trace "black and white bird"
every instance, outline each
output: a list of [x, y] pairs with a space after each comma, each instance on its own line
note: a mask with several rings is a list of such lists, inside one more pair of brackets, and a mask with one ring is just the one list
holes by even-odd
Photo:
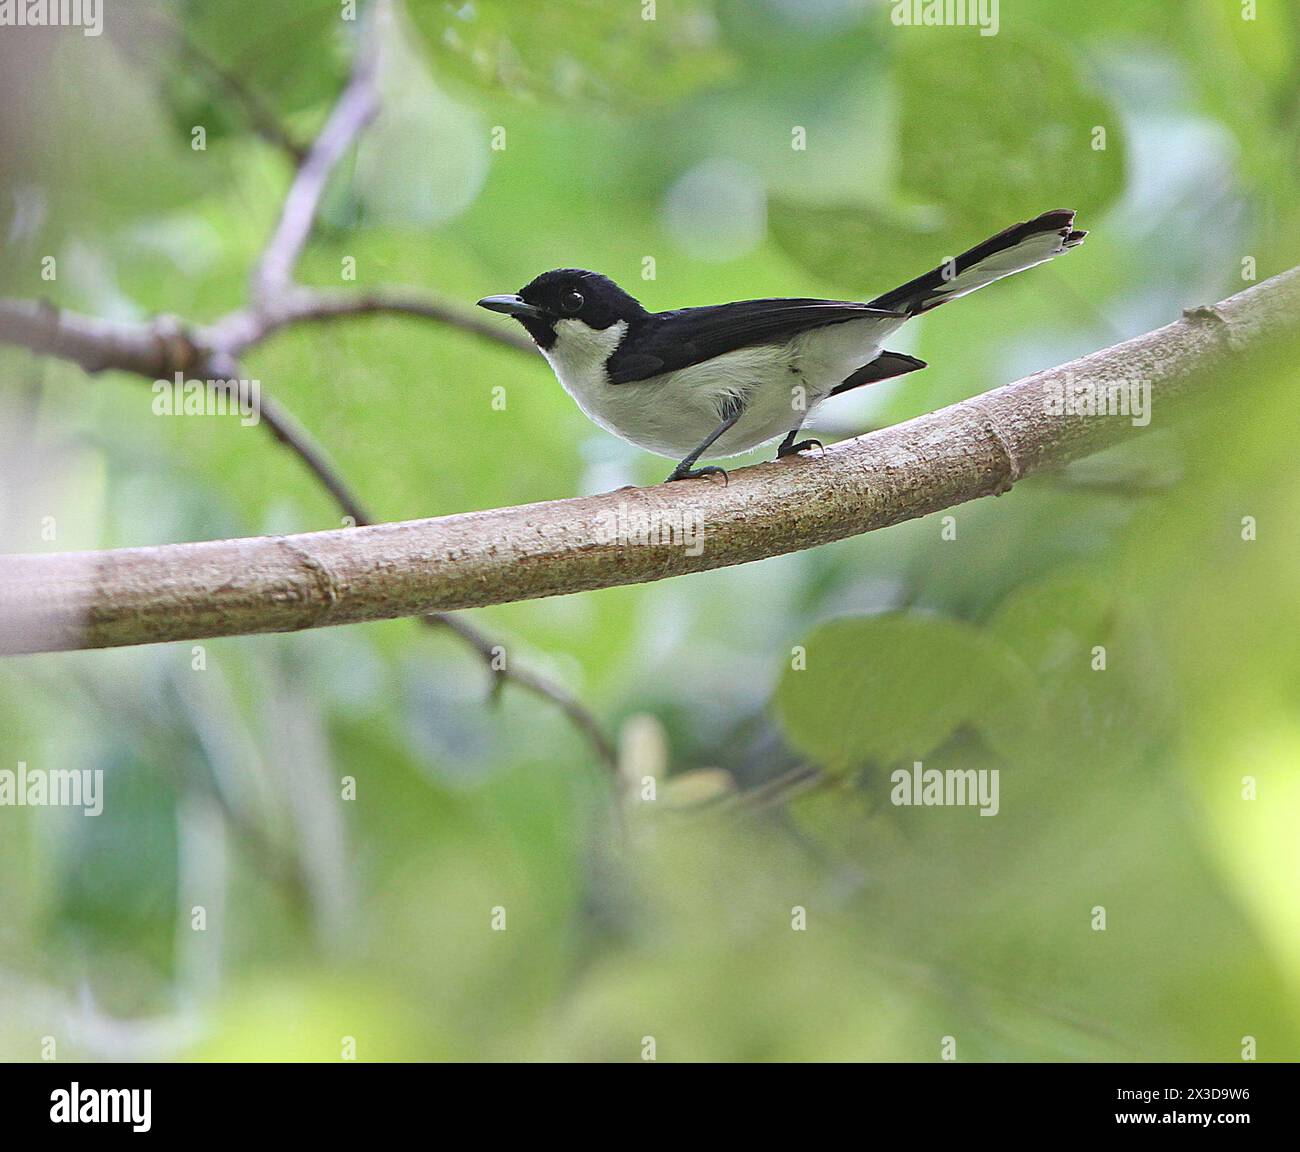
[[648, 451], [680, 460], [668, 481], [725, 473], [717, 466], [695, 467], [700, 458], [733, 456], [780, 437], [778, 459], [821, 443], [795, 439], [811, 409], [832, 395], [926, 367], [922, 360], [884, 349], [884, 342], [907, 320], [1004, 277], [1037, 265], [1080, 244], [1087, 233], [1073, 229], [1074, 211], [1054, 210], [1013, 226], [916, 279], [865, 303], [802, 298], [769, 298], [652, 313], [607, 277], [581, 269], [552, 270], [537, 277], [516, 295], [489, 296], [477, 304], [514, 317], [526, 328], [564, 387], [586, 415], [603, 428]]

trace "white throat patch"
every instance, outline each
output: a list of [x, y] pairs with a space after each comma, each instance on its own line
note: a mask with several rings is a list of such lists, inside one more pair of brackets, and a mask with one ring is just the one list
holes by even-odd
[[608, 384], [604, 364], [618, 346], [627, 330], [627, 321], [619, 321], [605, 329], [593, 329], [580, 319], [563, 319], [555, 322], [556, 342], [544, 354], [564, 387], [579, 400], [593, 389]]

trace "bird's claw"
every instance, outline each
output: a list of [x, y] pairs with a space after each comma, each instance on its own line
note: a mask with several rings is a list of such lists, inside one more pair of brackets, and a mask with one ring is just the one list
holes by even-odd
[[777, 458], [780, 459], [800, 452], [815, 446], [824, 453], [825, 450], [822, 442], [814, 438], [810, 438], [788, 446], [784, 445], [779, 446]]
[[728, 481], [728, 474], [723, 468], [711, 465], [706, 465], [698, 468], [684, 468], [680, 466], [669, 476], [665, 482], [699, 478], [711, 475], [722, 475], [724, 487]]

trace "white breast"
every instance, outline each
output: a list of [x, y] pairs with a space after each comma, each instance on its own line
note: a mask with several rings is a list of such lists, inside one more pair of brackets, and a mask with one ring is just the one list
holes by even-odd
[[878, 355], [885, 338], [902, 320], [870, 317], [807, 332], [783, 344], [747, 347], [677, 371], [631, 383], [610, 385], [604, 364], [621, 340], [627, 325], [621, 321], [603, 330], [594, 330], [577, 319], [556, 322], [557, 342], [544, 353], [560, 381], [586, 415], [603, 428], [651, 452], [679, 460], [695, 449], [718, 425], [725, 401], [730, 395], [744, 400], [745, 414], [706, 453], [704, 459], [734, 455], [785, 435], [846, 376]]

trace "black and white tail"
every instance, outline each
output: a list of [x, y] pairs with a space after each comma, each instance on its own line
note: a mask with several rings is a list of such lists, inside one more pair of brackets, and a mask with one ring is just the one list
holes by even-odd
[[915, 315], [929, 310], [947, 301], [969, 293], [997, 280], [1044, 262], [1080, 244], [1087, 233], [1073, 229], [1074, 210], [1054, 210], [1042, 214], [1032, 220], [1014, 225], [935, 269], [869, 302], [873, 307]]

